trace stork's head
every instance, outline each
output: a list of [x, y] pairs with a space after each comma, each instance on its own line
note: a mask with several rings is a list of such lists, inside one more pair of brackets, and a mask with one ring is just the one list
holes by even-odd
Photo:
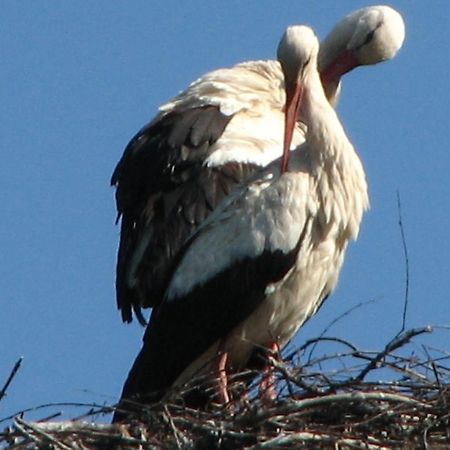
[[333, 97], [336, 93], [341, 76], [359, 65], [372, 65], [393, 58], [401, 47], [405, 37], [405, 27], [404, 22], [400, 14], [389, 6], [372, 6], [363, 8], [352, 13], [340, 21], [321, 44], [318, 63], [324, 88], [328, 98], [333, 102]]
[[318, 39], [312, 29], [303, 25], [295, 25], [287, 28], [282, 37], [278, 46], [277, 53], [277, 58], [281, 65], [285, 80], [285, 84], [291, 87], [296, 84], [300, 84], [306, 68], [310, 64], [316, 64], [319, 47]]
[[304, 80], [306, 73], [310, 70], [316, 70], [319, 47], [319, 42], [313, 30], [306, 26], [299, 25], [287, 27], [278, 46], [277, 55], [284, 75], [286, 96], [285, 115], [285, 130], [282, 162], [281, 169], [282, 173], [287, 170], [291, 142], [299, 108], [302, 101]]

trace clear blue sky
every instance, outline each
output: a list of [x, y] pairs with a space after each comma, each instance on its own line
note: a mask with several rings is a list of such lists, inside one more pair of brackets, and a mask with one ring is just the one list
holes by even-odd
[[[109, 177], [127, 142], [139, 128], [152, 118], [159, 104], [174, 96], [194, 79], [212, 69], [252, 59], [272, 59], [280, 36], [287, 24], [310, 23], [322, 38], [343, 15], [368, 3], [360, 1], [208, 1], [116, 1], [76, 2], [45, 1], [23, 2], [3, 0], [0, 18], [0, 140], [1, 144], [0, 299], [0, 388], [17, 358], [24, 355], [23, 367], [0, 405], [0, 417], [36, 404], [61, 401], [112, 402], [119, 395], [125, 376], [139, 348], [142, 330], [137, 324], [123, 325], [115, 308], [114, 276], [118, 229], [115, 225], [114, 191], [109, 186]], [[337, 291], [319, 312], [299, 333], [296, 343], [316, 335], [335, 317], [360, 301], [377, 300], [338, 323], [329, 333], [352, 339], [362, 347], [378, 349], [400, 328], [405, 282], [404, 260], [398, 222], [396, 191], [400, 190], [410, 263], [409, 326], [450, 323], [450, 238], [450, 150], [449, 95], [450, 45], [449, 32], [450, 2], [401, 0], [390, 3], [404, 14], [408, 33], [404, 47], [394, 61], [356, 71], [346, 78], [338, 112], [365, 165], [370, 185], [372, 209], [365, 217], [359, 241], [351, 245]], [[442, 332], [422, 341], [450, 351], [450, 335]]]

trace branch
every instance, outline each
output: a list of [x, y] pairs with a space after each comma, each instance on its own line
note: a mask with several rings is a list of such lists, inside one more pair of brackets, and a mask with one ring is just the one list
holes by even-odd
[[432, 332], [432, 328], [429, 326], [421, 328], [415, 328], [399, 334], [392, 339], [386, 346], [384, 350], [377, 354], [371, 361], [360, 373], [355, 379], [361, 382], [369, 372], [377, 367], [378, 364], [391, 352], [403, 346], [407, 343], [414, 337], [421, 334], [426, 333]]
[[385, 443], [371, 438], [372, 443], [365, 442], [364, 447], [360, 447], [362, 443], [360, 439], [354, 439], [348, 438], [340, 439], [335, 435], [319, 432], [300, 432], [287, 435], [281, 435], [253, 446], [248, 450], [261, 450], [285, 448], [296, 448], [297, 445], [303, 449], [306, 442], [311, 445], [314, 443], [321, 447], [313, 447], [316, 448], [320, 448], [325, 444], [333, 444], [333, 448], [362, 448], [370, 450], [386, 449]]
[[351, 307], [334, 319], [325, 327], [318, 337], [317, 341], [314, 343], [309, 353], [309, 355], [307, 359], [308, 363], [309, 363], [312, 357], [312, 353], [313, 353], [319, 341], [319, 339], [323, 338], [324, 336], [332, 326], [345, 317], [351, 314], [352, 312], [361, 307], [371, 303], [374, 303], [376, 301], [374, 299], [366, 301], [362, 302], [361, 302]]
[[319, 397], [303, 399], [303, 400], [292, 401], [287, 404], [268, 409], [256, 415], [256, 418], [260, 421], [268, 420], [268, 418], [281, 415], [286, 416], [294, 414], [306, 409], [324, 405], [335, 405], [340, 402], [370, 401], [371, 400], [407, 404], [427, 408], [430, 406], [425, 403], [407, 396], [400, 394], [395, 394], [387, 392], [376, 392], [354, 392], [338, 394], [332, 394]]
[[[71, 450], [71, 448], [58, 440], [56, 438], [40, 429], [36, 425], [32, 425], [19, 418], [15, 418], [15, 425], [20, 431], [25, 433], [31, 439], [36, 442], [32, 432], [44, 438], [49, 442], [55, 445], [55, 446], [64, 450]], [[29, 429], [32, 433], [28, 431]]]
[[407, 247], [403, 224], [402, 219], [402, 212], [401, 207], [400, 194], [397, 189], [397, 200], [398, 214], [399, 218], [398, 223], [400, 229], [403, 249], [405, 261], [405, 290], [404, 305], [403, 314], [402, 325], [401, 329], [398, 334], [399, 335], [405, 330], [406, 326], [406, 317], [408, 305], [409, 297], [409, 260]]
[[24, 357], [20, 357], [16, 362], [12, 369], [8, 378], [6, 382], [0, 392], [0, 401], [6, 396], [6, 392], [9, 386], [16, 375], [20, 367]]

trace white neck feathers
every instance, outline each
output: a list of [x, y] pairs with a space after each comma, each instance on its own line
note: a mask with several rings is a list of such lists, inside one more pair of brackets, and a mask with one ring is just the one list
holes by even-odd
[[369, 205], [367, 184], [362, 164], [346, 134], [342, 125], [336, 113], [326, 99], [317, 71], [313, 69], [305, 77], [305, 95], [302, 105], [301, 116], [307, 126], [305, 150], [308, 154], [324, 208], [327, 213], [323, 220], [325, 224], [337, 220], [343, 223], [346, 229], [347, 238], [356, 239], [362, 215]]

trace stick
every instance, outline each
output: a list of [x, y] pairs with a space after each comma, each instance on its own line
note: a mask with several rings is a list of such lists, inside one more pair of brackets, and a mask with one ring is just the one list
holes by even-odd
[[415, 328], [399, 334], [394, 337], [386, 346], [384, 350], [377, 354], [371, 361], [360, 373], [355, 379], [361, 381], [362, 381], [369, 372], [377, 367], [378, 363], [386, 356], [393, 351], [404, 345], [410, 341], [414, 337], [421, 334], [426, 333], [430, 333], [433, 329], [429, 326], [421, 328]]
[[6, 396], [6, 392], [13, 379], [16, 375], [20, 367], [24, 357], [20, 357], [16, 362], [8, 378], [1, 391], [0, 392], [0, 401]]
[[405, 330], [406, 326], [406, 317], [408, 305], [409, 297], [409, 260], [407, 247], [403, 224], [402, 219], [402, 215], [400, 195], [399, 191], [397, 189], [397, 201], [398, 213], [399, 217], [398, 224], [400, 229], [403, 249], [405, 261], [405, 292], [403, 313], [402, 320], [402, 325], [401, 329], [398, 334], [399, 335]]

